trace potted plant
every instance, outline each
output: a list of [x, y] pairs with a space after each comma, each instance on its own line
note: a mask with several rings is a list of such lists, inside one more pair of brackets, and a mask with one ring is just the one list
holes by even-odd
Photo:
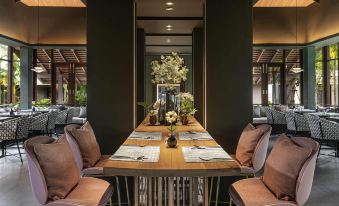
[[175, 122], [177, 121], [177, 117], [178, 117], [176, 112], [174, 111], [170, 111], [166, 113], [166, 121], [171, 125], [167, 127], [170, 132], [170, 134], [167, 140], [167, 146], [171, 148], [172, 148], [176, 147], [177, 143], [176, 135], [175, 133], [176, 129]]
[[178, 97], [180, 101], [180, 111], [179, 109], [180, 120], [182, 124], [183, 125], [187, 125], [189, 122], [188, 118], [191, 116], [195, 116], [194, 115], [197, 111], [194, 107], [194, 96], [189, 93], [179, 93]]

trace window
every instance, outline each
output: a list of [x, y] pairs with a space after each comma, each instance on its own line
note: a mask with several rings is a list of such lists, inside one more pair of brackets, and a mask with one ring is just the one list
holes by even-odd
[[316, 77], [315, 100], [316, 105], [324, 105], [324, 91], [323, 67], [323, 49], [321, 48], [317, 48], [316, 51], [315, 71]]
[[13, 52], [13, 88], [13, 94], [12, 103], [19, 103], [20, 101], [20, 53], [19, 53], [20, 51], [14, 49]]
[[328, 64], [330, 76], [330, 104], [333, 105], [337, 106], [338, 104], [338, 45], [336, 44], [334, 44], [329, 46]]
[[8, 56], [9, 52], [9, 50], [8, 46], [1, 44], [0, 45], [0, 104], [5, 104], [9, 102], [7, 102], [7, 98], [8, 76], [9, 60]]

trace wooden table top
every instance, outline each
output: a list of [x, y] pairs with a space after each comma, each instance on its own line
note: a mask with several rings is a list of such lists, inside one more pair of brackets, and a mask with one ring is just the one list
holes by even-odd
[[[127, 139], [122, 145], [139, 145], [160, 146], [160, 157], [159, 162], [155, 163], [119, 161], [105, 160], [102, 165], [104, 168], [104, 175], [140, 176], [161, 176], [165, 177], [196, 176], [236, 176], [240, 174], [240, 169], [235, 161], [214, 162], [194, 163], [185, 163], [182, 151], [182, 146], [191, 146], [195, 145], [204, 146], [214, 146], [219, 145], [213, 140], [190, 140], [180, 141], [178, 138], [178, 144], [177, 148], [167, 148], [165, 144], [166, 138], [168, 131], [166, 126], [146, 126], [148, 119], [147, 117], [135, 130], [141, 132], [162, 132], [162, 140], [137, 140]], [[177, 126], [177, 132], [186, 132], [190, 131], [195, 132], [202, 132], [206, 131], [194, 118], [190, 118], [190, 123], [186, 126]]]

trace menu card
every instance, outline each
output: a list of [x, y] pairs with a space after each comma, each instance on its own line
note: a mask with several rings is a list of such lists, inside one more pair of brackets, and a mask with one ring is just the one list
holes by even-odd
[[123, 145], [108, 159], [116, 161], [121, 161], [142, 162], [158, 162], [160, 157], [160, 147], [158, 146], [147, 146], [127, 145]]

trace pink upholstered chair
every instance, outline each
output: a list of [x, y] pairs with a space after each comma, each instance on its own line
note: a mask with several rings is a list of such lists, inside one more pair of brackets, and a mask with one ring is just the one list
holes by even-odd
[[30, 139], [25, 142], [25, 150], [27, 155], [29, 174], [32, 189], [38, 201], [41, 205], [54, 206], [75, 206], [73, 205], [82, 206], [95, 206], [93, 205], [103, 206], [110, 202], [113, 191], [111, 185], [107, 182], [103, 180], [95, 178], [90, 177], [86, 177], [80, 178], [78, 183], [64, 199], [60, 199], [55, 201], [48, 199], [48, 193], [45, 178], [43, 173], [40, 167], [40, 165], [34, 152], [34, 144], [38, 143], [43, 144], [49, 144], [54, 143], [54, 139], [50, 137], [44, 136], [39, 136]]
[[299, 173], [296, 186], [295, 201], [286, 201], [278, 200], [274, 194], [267, 188], [261, 178], [255, 178], [245, 179], [238, 181], [231, 185], [229, 189], [230, 199], [230, 205], [233, 203], [238, 206], [243, 206], [247, 205], [254, 206], [268, 206], [266, 205], [275, 206], [300, 206], [304, 205], [307, 201], [309, 197], [311, 191], [313, 180], [315, 167], [316, 163], [317, 155], [319, 151], [319, 144], [315, 141], [309, 138], [301, 137], [296, 137], [292, 139], [300, 145], [304, 147], [312, 148], [312, 152], [309, 158], [305, 162], [302, 167]]
[[263, 129], [264, 133], [257, 144], [252, 158], [252, 162], [253, 166], [251, 167], [241, 165], [241, 163], [237, 161], [241, 169], [241, 173], [247, 175], [247, 176], [251, 175], [255, 176], [256, 173], [260, 170], [261, 170], [265, 162], [266, 157], [268, 148], [269, 140], [271, 134], [272, 128], [270, 125], [264, 124], [256, 127], [256, 128], [260, 128]]

